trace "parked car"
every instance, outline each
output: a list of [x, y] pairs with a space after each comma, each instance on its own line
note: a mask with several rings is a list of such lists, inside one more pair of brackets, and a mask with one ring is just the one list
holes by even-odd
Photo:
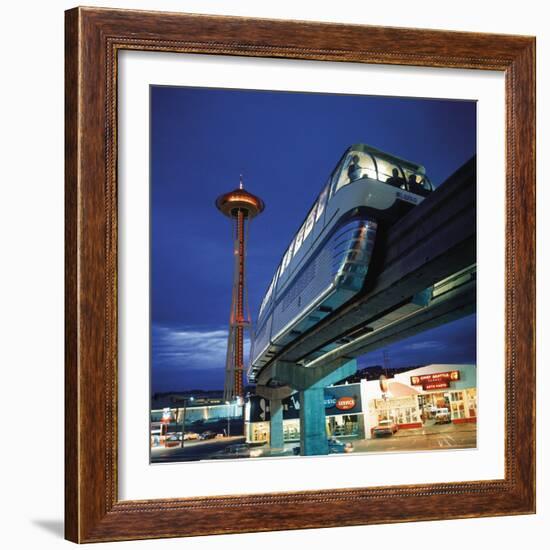
[[209, 430], [205, 431], [200, 434], [199, 439], [203, 440], [212, 439], [216, 437], [216, 432], [210, 431], [212, 430]]
[[335, 438], [331, 438], [328, 440], [329, 450], [329, 454], [347, 453], [353, 451], [353, 444], [350, 442], [343, 442]]
[[379, 420], [379, 424], [371, 429], [371, 433], [373, 437], [390, 436], [398, 431], [398, 427], [394, 420], [390, 419]]
[[448, 408], [438, 408], [435, 413], [435, 423], [437, 424], [450, 423], [451, 421], [451, 417], [450, 412]]
[[212, 456], [212, 458], [218, 459], [233, 458], [249, 458], [251, 455], [250, 448], [248, 444], [233, 444], [229, 445], [222, 450]]
[[[329, 438], [328, 441], [329, 454], [333, 454], [348, 453], [353, 451], [353, 444], [350, 442], [343, 442], [335, 438]], [[293, 447], [293, 455], [300, 455], [300, 446]]]
[[186, 432], [184, 436], [184, 440], [196, 440], [200, 438], [199, 434], [198, 434], [194, 432]]
[[171, 434], [165, 438], [164, 445], [166, 448], [175, 447], [180, 447], [181, 445], [181, 434]]

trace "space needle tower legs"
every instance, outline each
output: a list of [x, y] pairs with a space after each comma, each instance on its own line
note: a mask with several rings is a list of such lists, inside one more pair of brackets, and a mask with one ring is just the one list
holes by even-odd
[[224, 393], [224, 400], [229, 401], [244, 398], [244, 347], [245, 329], [250, 331], [251, 325], [250, 313], [248, 306], [245, 275], [246, 245], [250, 220], [262, 212], [265, 206], [261, 199], [243, 189], [242, 177], [238, 188], [222, 195], [216, 200], [216, 207], [233, 221], [234, 249], [234, 271], [226, 363]]

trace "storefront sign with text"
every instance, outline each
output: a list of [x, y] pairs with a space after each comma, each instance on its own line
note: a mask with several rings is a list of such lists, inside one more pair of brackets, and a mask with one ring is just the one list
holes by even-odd
[[341, 397], [336, 403], [336, 408], [340, 410], [349, 410], [354, 408], [356, 403], [354, 398], [352, 397]]
[[460, 372], [455, 370], [456, 371], [451, 371], [436, 373], [415, 376], [411, 376], [410, 380], [411, 386], [422, 386], [424, 390], [448, 388], [451, 382], [460, 380]]
[[450, 386], [449, 381], [440, 381], [442, 382], [437, 382], [427, 383], [423, 384], [423, 390], [432, 390], [449, 388]]

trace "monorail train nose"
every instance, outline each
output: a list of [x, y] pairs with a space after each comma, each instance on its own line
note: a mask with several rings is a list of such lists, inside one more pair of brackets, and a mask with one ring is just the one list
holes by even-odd
[[336, 234], [333, 246], [333, 270], [335, 287], [356, 291], [362, 288], [367, 274], [374, 246], [378, 224], [375, 219], [367, 218], [360, 220], [355, 220], [347, 224]]

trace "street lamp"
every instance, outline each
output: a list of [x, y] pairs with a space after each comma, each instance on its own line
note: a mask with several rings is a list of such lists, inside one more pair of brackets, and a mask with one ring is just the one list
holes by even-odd
[[184, 448], [185, 423], [186, 413], [186, 409], [188, 402], [192, 402], [194, 401], [194, 397], [192, 396], [188, 398], [183, 398], [183, 404], [182, 425], [182, 429], [181, 444], [180, 448]]
[[225, 403], [227, 407], [228, 405], [227, 416], [227, 437], [231, 436], [230, 435], [230, 411], [229, 406], [230, 408], [230, 403], [231, 402], [227, 401]]

